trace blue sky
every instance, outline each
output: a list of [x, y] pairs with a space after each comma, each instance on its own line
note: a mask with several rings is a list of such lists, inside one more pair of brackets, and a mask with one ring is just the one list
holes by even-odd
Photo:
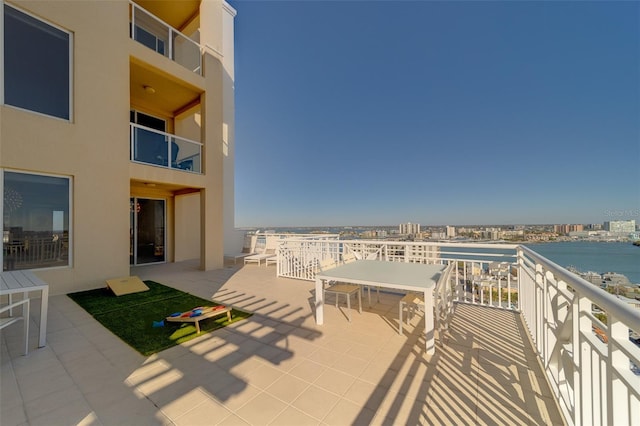
[[608, 220], [640, 218], [640, 2], [564, 2], [298, 1], [229, 1], [236, 9], [236, 227], [391, 225], [408, 222], [432, 225], [553, 223], [599, 223]]

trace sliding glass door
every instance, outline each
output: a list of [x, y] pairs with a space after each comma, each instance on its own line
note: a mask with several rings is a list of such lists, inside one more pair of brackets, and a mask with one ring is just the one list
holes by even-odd
[[165, 201], [161, 200], [140, 198], [130, 198], [130, 263], [133, 265], [162, 262], [166, 261], [165, 254], [165, 224], [166, 212]]

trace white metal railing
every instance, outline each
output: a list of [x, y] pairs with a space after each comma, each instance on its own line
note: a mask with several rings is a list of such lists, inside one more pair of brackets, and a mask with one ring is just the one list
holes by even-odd
[[164, 132], [136, 124], [130, 122], [130, 160], [136, 162], [196, 173], [202, 173], [201, 163], [202, 143], [183, 138]]
[[[435, 324], [439, 331], [439, 336], [442, 336], [448, 330], [450, 321], [454, 312], [454, 299], [456, 283], [453, 279], [453, 271], [455, 267], [455, 263], [451, 262], [443, 272], [434, 289], [434, 308]], [[440, 337], [440, 342], [442, 345], [442, 337]]]
[[[518, 251], [518, 267], [520, 279], [521, 311], [550, 383], [565, 417], [570, 423], [578, 425], [585, 424], [632, 425], [640, 423], [640, 348], [630, 341], [630, 332], [640, 332], [640, 312], [594, 285], [543, 257], [527, 247], [519, 246]], [[606, 316], [606, 324], [593, 314], [595, 304]]]
[[329, 239], [319, 235], [307, 238], [301, 238], [297, 235], [293, 236], [289, 235], [287, 237], [278, 242], [276, 253], [277, 253], [277, 275], [284, 277], [301, 279], [306, 280], [314, 280], [321, 260], [329, 257], [339, 262], [340, 256], [340, 242], [337, 235]]
[[250, 252], [256, 252], [266, 248], [276, 248], [279, 242], [285, 239], [292, 239], [290, 238], [309, 240], [335, 240], [339, 239], [339, 234], [299, 234], [267, 232], [258, 232], [250, 234], [245, 234], [245, 240], [250, 240], [245, 242], [246, 245], [248, 241]]
[[[344, 254], [353, 253], [360, 259], [375, 259], [383, 261], [442, 263], [450, 265], [449, 289], [453, 292], [453, 300], [458, 303], [467, 303], [521, 312], [549, 383], [567, 423], [571, 425], [594, 424], [627, 425], [640, 424], [640, 347], [630, 340], [631, 332], [640, 332], [640, 310], [636, 309], [524, 246], [512, 244], [481, 244], [348, 240], [306, 240], [293, 237], [278, 241], [278, 276], [314, 281], [320, 260], [329, 258], [339, 261]], [[438, 315], [446, 314], [448, 308], [447, 289], [439, 288], [438, 299], [444, 301]], [[593, 314], [594, 306], [606, 316], [606, 324]]]
[[202, 55], [203, 49], [200, 44], [196, 42], [135, 3], [129, 0], [130, 10], [130, 37], [140, 43], [169, 58], [195, 73], [202, 75]]
[[456, 301], [492, 306], [498, 306], [508, 309], [516, 309], [518, 293], [516, 271], [516, 245], [472, 244], [473, 250], [465, 250], [463, 245], [452, 243], [413, 242], [365, 240], [299, 241], [294, 236], [281, 243], [278, 251], [279, 255], [277, 272], [279, 276], [307, 280], [314, 280], [317, 266], [322, 259], [329, 258], [339, 262], [343, 254], [352, 253], [359, 259], [417, 263], [454, 263], [458, 266], [451, 272], [459, 284], [456, 289]]
[[3, 244], [3, 248], [4, 270], [13, 270], [26, 269], [36, 267], [57, 266], [62, 264], [66, 264], [68, 257], [68, 236], [60, 238], [56, 235], [45, 238], [25, 238], [9, 243]]

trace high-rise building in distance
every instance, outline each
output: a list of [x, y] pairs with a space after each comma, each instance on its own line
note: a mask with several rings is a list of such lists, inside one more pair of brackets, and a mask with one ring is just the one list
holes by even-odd
[[413, 224], [409, 222], [409, 223], [399, 225], [399, 233], [405, 235], [415, 235], [420, 233], [421, 232], [420, 228], [420, 224]]
[[584, 225], [580, 224], [564, 224], [562, 225], [554, 225], [554, 232], [558, 233], [559, 234], [567, 234], [571, 232], [580, 232], [584, 230]]
[[453, 226], [446, 226], [446, 230], [447, 238], [454, 238], [456, 235], [456, 228]]
[[623, 220], [619, 221], [605, 221], [604, 226], [605, 230], [613, 233], [626, 234], [635, 232], [635, 226], [636, 228], [635, 220]]

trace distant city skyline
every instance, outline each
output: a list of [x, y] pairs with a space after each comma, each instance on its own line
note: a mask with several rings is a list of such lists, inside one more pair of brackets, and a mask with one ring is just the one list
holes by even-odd
[[411, 2], [229, 1], [236, 10], [236, 227], [353, 226], [386, 226], [409, 222], [427, 225], [602, 223], [609, 220], [640, 219], [640, 40], [640, 2]]
[[[420, 229], [425, 228], [441, 228], [445, 229], [451, 227], [456, 229], [469, 228], [511, 227], [515, 228], [528, 227], [560, 227], [562, 230], [569, 229], [565, 232], [587, 230], [591, 229], [606, 230], [606, 222], [597, 222], [595, 223], [530, 223], [508, 224], [491, 223], [479, 224], [464, 224], [452, 225], [447, 223], [441, 224], [435, 224], [415, 223]], [[314, 228], [318, 229], [335, 228], [342, 228], [347, 229], [354, 228], [396, 228], [400, 231], [404, 226], [406, 230], [407, 223], [401, 223], [397, 224], [370, 224], [372, 225], [358, 224], [329, 225], [269, 226], [246, 226], [240, 228], [251, 229], [258, 229], [265, 231], [271, 229], [301, 229]], [[634, 219], [622, 221], [625, 222], [633, 221], [636, 228], [637, 226]]]

